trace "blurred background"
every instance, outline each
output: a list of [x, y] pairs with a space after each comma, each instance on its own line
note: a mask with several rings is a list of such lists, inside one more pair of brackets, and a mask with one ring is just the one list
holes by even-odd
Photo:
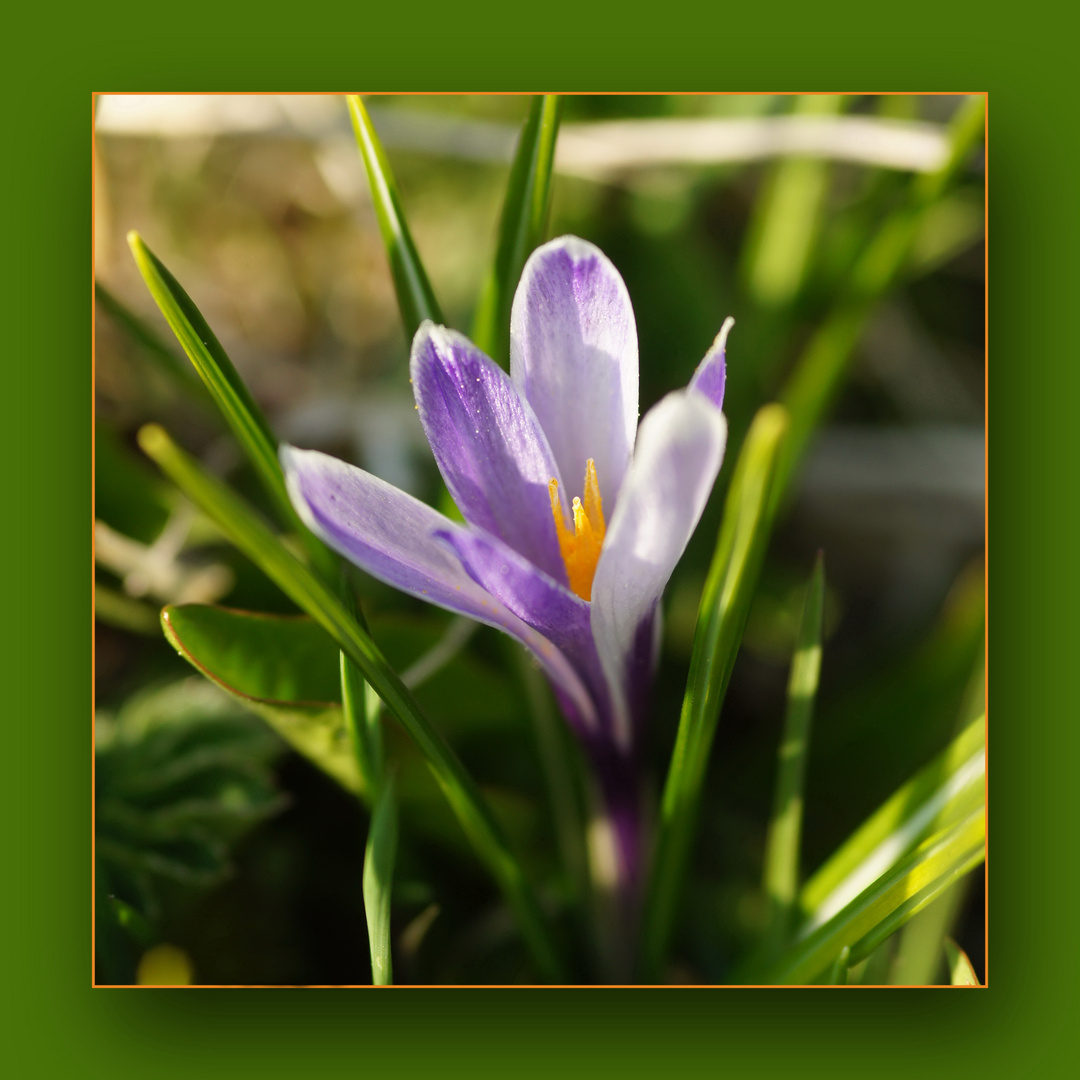
[[[157, 613], [164, 602], [197, 600], [257, 611], [292, 612], [292, 604], [168, 486], [136, 449], [134, 432], [153, 419], [258, 504], [260, 490], [190, 374], [129, 253], [124, 233], [136, 228], [199, 306], [282, 439], [342, 456], [427, 500], [437, 497], [437, 477], [408, 386], [408, 347], [344, 99], [331, 96], [99, 96], [95, 162], [98, 980], [353, 984], [370, 978], [360, 883], [367, 814], [358, 801], [284, 745], [259, 718], [196, 674], [162, 638]], [[719, 727], [671, 979], [721, 983], [763, 920], [761, 864], [794, 631], [816, 551], [824, 550], [828, 585], [823, 673], [808, 768], [803, 869], [812, 872], [866, 816], [955, 734], [965, 697], [982, 684], [984, 511], [984, 176], [979, 156], [923, 222], [899, 285], [873, 309], [827, 422], [812, 441], [774, 536]], [[832, 309], [853, 263], [916, 176], [942, 164], [955, 96], [615, 96], [565, 98], [548, 235], [577, 234], [601, 246], [625, 277], [638, 321], [642, 411], [687, 380], [728, 314], [737, 319], [728, 344], [729, 455], [704, 518], [665, 595], [665, 638], [648, 753], [657, 792], [671, 753], [700, 597], [734, 457], [755, 409], [775, 397], [814, 329]], [[490, 265], [512, 149], [529, 103], [523, 96], [376, 96], [366, 100], [397, 178], [411, 229], [449, 323], [466, 332]], [[421, 767], [405, 765], [402, 847], [394, 897], [395, 967], [400, 982], [520, 981], [530, 973], [511, 920]], [[539, 876], [555, 874], [557, 841], [529, 711], [537, 680], [498, 633], [482, 627], [443, 648], [453, 658], [423, 684], [423, 701], [479, 781]], [[383, 651], [406, 669], [443, 640], [451, 619], [358, 575], [356, 583]], [[953, 903], [957, 938], [982, 976], [984, 895], [978, 871]], [[875, 962], [898, 978], [895, 940]]]

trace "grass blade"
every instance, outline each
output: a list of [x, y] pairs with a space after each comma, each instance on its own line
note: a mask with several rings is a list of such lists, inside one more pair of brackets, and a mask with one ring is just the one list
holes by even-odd
[[923, 838], [953, 822], [984, 801], [985, 761], [985, 730], [983, 715], [971, 723], [942, 753], [893, 794], [806, 883], [800, 895], [800, 905], [811, 929], [825, 921]]
[[534, 96], [518, 142], [511, 170], [501, 217], [495, 261], [482, 293], [473, 325], [472, 339], [479, 348], [504, 366], [508, 363], [510, 314], [514, 293], [528, 255], [543, 241], [551, 202], [551, 176], [561, 110], [561, 98], [557, 95]]
[[742, 635], [770, 530], [770, 495], [779, 445], [788, 426], [784, 408], [770, 404], [758, 412], [742, 446], [729, 491], [716, 550], [701, 600], [688, 681], [677, 736], [661, 804], [656, 853], [651, 871], [644, 921], [641, 964], [646, 980], [656, 980], [661, 972], [674, 919], [683, 873], [692, 840], [706, 768], [721, 706]]
[[981, 95], [965, 100], [951, 123], [950, 156], [938, 172], [921, 174], [911, 181], [906, 202], [886, 219], [858, 259], [839, 301], [808, 343], [780, 397], [791, 416], [791, 426], [783, 448], [773, 499], [777, 503], [783, 499], [792, 476], [810, 438], [834, 398], [851, 357], [875, 304], [890, 290], [905, 267], [925, 214], [944, 194], [984, 130], [985, 101]]
[[[938, 976], [944, 967], [944, 944], [960, 912], [968, 891], [968, 881], [949, 891], [937, 902], [910, 922], [899, 937], [889, 980], [893, 985], [931, 985], [938, 982]], [[959, 716], [958, 731], [975, 721], [983, 722], [985, 715], [984, 677], [985, 673], [984, 656], [980, 654], [974, 668]]]
[[796, 945], [762, 981], [774, 984], [806, 983], [826, 972], [844, 946], [850, 946], [849, 966], [861, 962], [910, 919], [958, 881], [985, 858], [985, 814], [981, 805], [960, 821], [930, 838], [890, 869], [826, 923]]
[[284, 546], [255, 511], [181, 449], [157, 425], [148, 425], [139, 432], [139, 444], [175, 484], [221, 528], [225, 535], [297, 604], [323, 627], [356, 666], [421, 751], [476, 852], [493, 875], [519, 919], [523, 934], [543, 975], [555, 979], [559, 972], [559, 963], [536, 897], [519, 863], [473, 781], [448, 743], [423, 715], [413, 697], [374, 644], [326, 584]]
[[796, 913], [805, 770], [813, 708], [820, 674], [824, 581], [823, 557], [819, 554], [811, 579], [803, 608], [788, 688], [787, 707], [779, 752], [779, 766], [773, 814], [768, 833], [764, 866], [764, 890], [770, 906], [770, 925], [767, 935], [768, 949], [776, 954], [788, 936]]
[[103, 285], [99, 281], [95, 286], [95, 298], [100, 305], [125, 332], [142, 347], [144, 351], [172, 380], [180, 389], [202, 402], [206, 402], [204, 387], [191, 370], [172, 349], [167, 346], [156, 333]]
[[397, 844], [398, 825], [394, 778], [390, 774], [382, 786], [373, 812], [366, 846], [363, 871], [363, 893], [370, 951], [373, 983], [377, 985], [391, 985], [393, 981], [390, 930], [392, 882]]
[[850, 965], [850, 955], [851, 951], [849, 946], [845, 946], [837, 957], [830, 970], [825, 982], [830, 985], [846, 985], [848, 980], [848, 972]]
[[[826, 159], [791, 156], [781, 159], [773, 168], [770, 178], [763, 188], [750, 228], [751, 239], [745, 250], [745, 276], [749, 293], [762, 309], [771, 310], [787, 307], [800, 291], [820, 227], [832, 168]], [[839, 95], [803, 95], [796, 100], [793, 114], [797, 116], [834, 116], [842, 110], [845, 100]]]
[[444, 319], [406, 222], [391, 169], [371, 120], [359, 96], [349, 94], [348, 101], [354, 131], [367, 174], [373, 203], [381, 235], [386, 248], [406, 339], [409, 344], [423, 319], [429, 319], [443, 325]]
[[128, 242], [145, 283], [203, 382], [254, 468], [273, 503], [281, 521], [300, 536], [309, 557], [324, 575], [333, 574], [337, 561], [322, 543], [302, 524], [287, 494], [283, 473], [277, 455], [277, 443], [269, 424], [223, 348], [199, 310], [179, 283], [146, 245], [137, 232], [129, 232]]
[[944, 944], [950, 975], [950, 984], [954, 986], [980, 986], [981, 984], [967, 955], [951, 938], [946, 938]]
[[[344, 719], [358, 767], [366, 791], [372, 793], [380, 791], [383, 769], [383, 748], [378, 699], [371, 691], [363, 676], [346, 652], [339, 651], [341, 697]], [[369, 628], [357, 608], [346, 574], [343, 569], [340, 592], [342, 603], [348, 613], [359, 622], [363, 630], [370, 635]]]

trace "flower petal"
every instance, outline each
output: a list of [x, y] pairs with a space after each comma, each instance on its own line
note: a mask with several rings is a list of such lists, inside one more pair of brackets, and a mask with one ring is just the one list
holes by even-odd
[[282, 446], [280, 453], [290, 497], [303, 522], [332, 548], [376, 578], [421, 599], [502, 629], [519, 640], [535, 655], [552, 680], [583, 715], [596, 723], [593, 700], [573, 666], [554, 644], [516, 616], [468, 576], [457, 557], [436, 534], [467, 535], [469, 531], [409, 495], [362, 470], [325, 454]]
[[530, 406], [523, 400], [508, 375], [461, 334], [425, 321], [414, 338], [411, 361], [411, 377], [420, 417], [438, 465], [451, 494], [467, 521], [498, 537], [559, 580], [565, 581], [565, 567], [560, 554], [548, 491], [548, 481], [559, 476], [548, 442]]
[[657, 602], [704, 509], [723, 457], [728, 426], [722, 413], [697, 394], [680, 390], [662, 399], [642, 420], [634, 457], [617, 510], [610, 521], [592, 587], [591, 624], [602, 666], [615, 695], [616, 742], [625, 750], [631, 745], [639, 696], [651, 673]]
[[587, 459], [594, 459], [607, 514], [613, 510], [633, 451], [638, 415], [638, 352], [636, 326], [629, 295], [619, 272], [599, 249], [587, 242], [567, 235], [537, 248], [525, 265], [513, 303], [511, 321], [511, 376], [539, 419], [571, 495], [581, 494]]
[[[438, 534], [456, 553], [466, 571], [485, 591], [553, 644], [569, 659], [581, 676], [598, 706], [604, 732], [610, 739], [611, 719], [610, 696], [593, 640], [590, 618], [590, 605], [494, 537], [475, 530], [459, 530], [455, 533], [442, 532]], [[588, 718], [584, 718], [581, 733], [587, 740], [600, 738], [602, 731]]]
[[729, 316], [724, 322], [720, 331], [709, 350], [698, 366], [688, 385], [689, 390], [701, 393], [718, 408], [722, 408], [726, 381], [726, 341], [735, 320]]

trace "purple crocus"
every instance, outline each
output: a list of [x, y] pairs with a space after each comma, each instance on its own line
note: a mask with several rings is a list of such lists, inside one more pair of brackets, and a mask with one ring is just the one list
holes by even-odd
[[638, 347], [635, 321], [627, 289], [617, 270], [597, 247], [576, 237], [560, 237], [534, 251], [523, 271], [512, 308], [509, 375], [461, 334], [425, 321], [414, 336], [410, 376], [419, 414], [440, 471], [466, 523], [459, 524], [365, 471], [318, 452], [281, 448], [291, 500], [307, 525], [331, 547], [376, 578], [432, 603], [502, 629], [525, 645], [543, 668], [567, 720], [581, 739], [594, 765], [616, 840], [619, 880], [632, 893], [642, 858], [636, 754], [657, 657], [660, 596], [700, 517], [723, 459], [726, 437], [723, 401], [728, 320], [685, 390], [669, 393], [638, 422]]

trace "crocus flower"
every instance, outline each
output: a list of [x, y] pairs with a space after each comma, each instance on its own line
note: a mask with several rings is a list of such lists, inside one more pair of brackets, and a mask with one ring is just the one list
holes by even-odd
[[535, 250], [524, 268], [512, 308], [509, 375], [461, 334], [424, 321], [411, 346], [411, 380], [419, 414], [440, 471], [466, 523], [456, 522], [365, 471], [318, 452], [282, 447], [282, 459], [293, 504], [307, 525], [328, 545], [376, 578], [431, 603], [499, 628], [519, 640], [543, 667], [566, 718], [588, 748], [614, 829], [621, 881], [634, 882], [641, 858], [636, 754], [657, 656], [660, 596], [702, 513], [722, 460], [726, 439], [723, 401], [727, 322], [686, 389], [667, 394], [638, 424], [638, 346], [633, 310], [623, 279], [600, 249], [576, 237], [561, 237]]

